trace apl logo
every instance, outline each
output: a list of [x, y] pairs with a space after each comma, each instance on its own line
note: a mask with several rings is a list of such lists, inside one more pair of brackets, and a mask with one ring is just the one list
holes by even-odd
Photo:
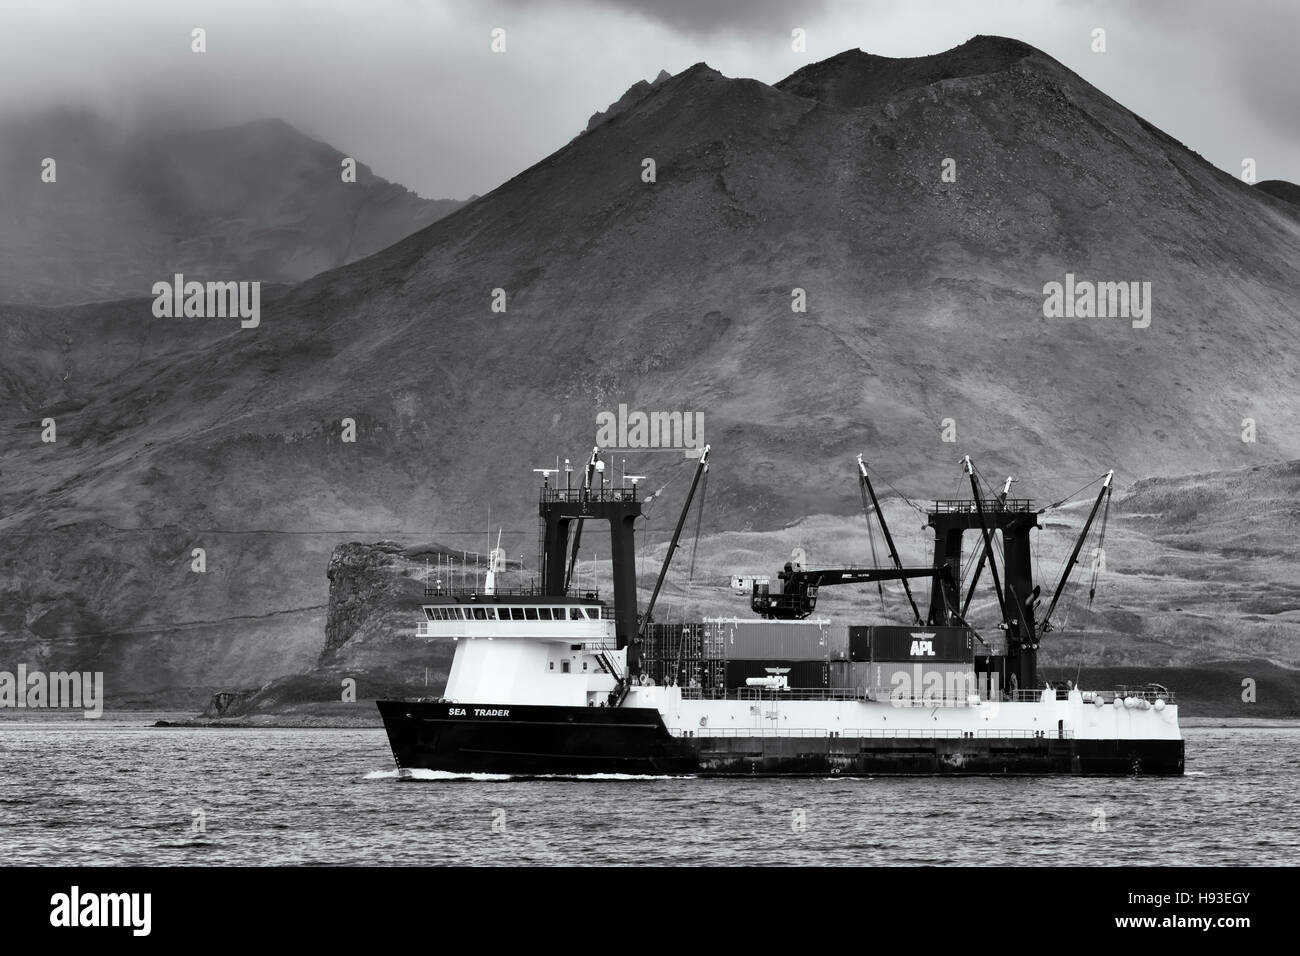
[[934, 633], [912, 633], [911, 656], [935, 656], [933, 645]]

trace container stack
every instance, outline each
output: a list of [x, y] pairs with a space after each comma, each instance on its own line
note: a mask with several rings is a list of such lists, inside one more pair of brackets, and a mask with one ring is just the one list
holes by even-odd
[[973, 631], [964, 627], [854, 626], [834, 624], [827, 620], [775, 621], [756, 619], [712, 619], [696, 625], [652, 626], [642, 664], [654, 677], [669, 676], [683, 685], [733, 689], [745, 687], [749, 679], [784, 675], [791, 690], [819, 689], [845, 692], [881, 700], [893, 696], [912, 698], [940, 696], [964, 699], [968, 690], [975, 693]]
[[849, 628], [826, 620], [780, 621], [734, 619], [705, 621], [713, 646], [718, 647], [726, 661], [726, 687], [731, 688], [745, 687], [747, 679], [784, 675], [791, 689], [825, 689], [832, 686], [830, 672], [834, 663], [849, 661]]
[[924, 627], [917, 626], [866, 626], [849, 628], [850, 660], [848, 667], [832, 674], [832, 679], [847, 681], [846, 685], [874, 699], [893, 697], [916, 698], [937, 696], [961, 700], [975, 691], [974, 672], [974, 634], [969, 628], [949, 626]]

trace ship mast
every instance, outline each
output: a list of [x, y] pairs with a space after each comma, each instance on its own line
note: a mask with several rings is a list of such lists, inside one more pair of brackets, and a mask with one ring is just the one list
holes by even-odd
[[1015, 635], [1016, 620], [1010, 615], [1004, 595], [992, 549], [991, 533], [983, 507], [982, 499], [978, 483], [970, 457], [967, 454], [964, 458], [964, 466], [969, 476], [974, 506], [978, 515], [984, 544], [984, 555], [987, 559], [1004, 625], [1010, 641]]
[[577, 553], [576, 541], [570, 558], [571, 532], [587, 520], [607, 522], [609, 528], [616, 646], [627, 651], [628, 673], [635, 673], [637, 651], [633, 645], [637, 629], [637, 597], [635, 571], [635, 521], [642, 515], [637, 486], [618, 488], [595, 483], [595, 475], [603, 472], [604, 463], [598, 459], [599, 448], [592, 448], [582, 489], [568, 487], [551, 488], [547, 479], [554, 472], [548, 469], [534, 469], [544, 474], [539, 500], [539, 513], [543, 540], [540, 591], [544, 595], [567, 596]]

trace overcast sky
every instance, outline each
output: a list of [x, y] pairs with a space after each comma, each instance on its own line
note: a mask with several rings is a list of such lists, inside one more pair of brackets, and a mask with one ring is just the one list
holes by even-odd
[[[461, 197], [489, 190], [567, 142], [634, 81], [703, 61], [725, 74], [775, 82], [803, 65], [855, 47], [887, 56], [917, 56], [946, 50], [980, 33], [1011, 36], [1037, 46], [1220, 167], [1239, 176], [1243, 156], [1258, 161], [1258, 178], [1300, 179], [1300, 78], [1294, 39], [1300, 35], [1300, 1], [1276, 0], [657, 0], [112, 0], [0, 0], [0, 115], [58, 105], [86, 105], [121, 123], [178, 123], [206, 127], [277, 116], [428, 197]], [[207, 54], [190, 53], [190, 31], [197, 26], [207, 29]], [[796, 26], [807, 30], [808, 52], [792, 53], [789, 34]], [[1107, 30], [1107, 53], [1090, 52], [1091, 30]], [[506, 29], [507, 53], [491, 53], [491, 30]]]

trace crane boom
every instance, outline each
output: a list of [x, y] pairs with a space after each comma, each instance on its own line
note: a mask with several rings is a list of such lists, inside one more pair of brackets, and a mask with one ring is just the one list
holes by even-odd
[[950, 578], [951, 570], [946, 564], [939, 567], [911, 568], [841, 568], [796, 570], [789, 563], [778, 575], [781, 587], [778, 593], [772, 593], [769, 585], [755, 583], [751, 600], [751, 609], [767, 619], [801, 619], [807, 617], [815, 608], [819, 588], [825, 586], [870, 583], [878, 581], [941, 577]]
[[1113, 469], [1106, 474], [1100, 490], [1063, 572], [1047, 611], [1040, 625], [1040, 632], [1051, 631], [1050, 618], [1064, 590], [1071, 571], [1076, 563], [1080, 552], [1103, 500], [1109, 498], [1112, 489]]
[[[863, 507], [866, 514], [868, 495], [878, 520], [895, 569], [902, 571], [903, 566], [868, 474], [862, 455], [858, 454], [857, 459], [860, 487], [863, 497]], [[910, 589], [907, 575], [900, 578], [909, 603], [919, 625], [923, 623], [919, 610]], [[869, 512], [866, 517], [870, 523]]]
[[652, 620], [652, 612], [679, 541], [681, 533], [702, 475], [707, 471], [710, 446], [706, 444], [703, 448], [688, 492], [671, 539], [662, 565], [639, 629], [642, 636]]

